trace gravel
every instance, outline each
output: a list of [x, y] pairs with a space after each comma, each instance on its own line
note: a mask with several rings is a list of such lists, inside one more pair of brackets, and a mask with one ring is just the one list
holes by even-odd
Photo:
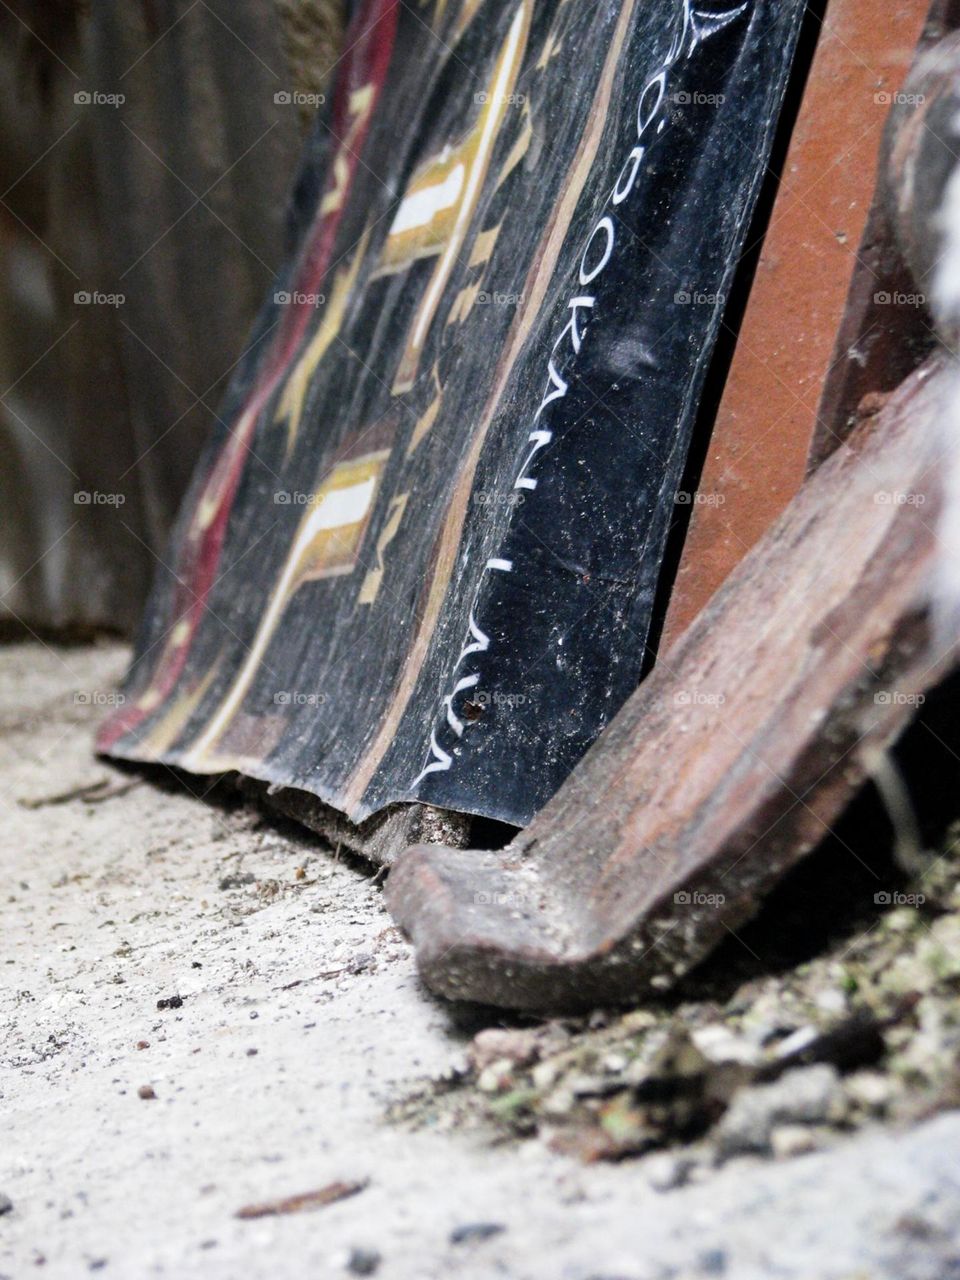
[[[426, 996], [416, 977], [411, 950], [392, 925], [373, 880], [311, 840], [277, 828], [253, 810], [216, 807], [202, 780], [190, 792], [165, 775], [124, 792], [131, 774], [94, 760], [89, 744], [100, 706], [75, 694], [111, 691], [127, 659], [120, 646], [60, 649], [30, 643], [0, 650], [0, 753], [4, 846], [0, 923], [5, 980], [0, 986], [0, 1113], [3, 1117], [0, 1279], [74, 1280], [92, 1269], [120, 1280], [280, 1280], [343, 1275], [356, 1252], [378, 1254], [377, 1280], [590, 1280], [692, 1280], [709, 1274], [751, 1280], [948, 1280], [960, 1256], [960, 1114], [952, 1110], [907, 1128], [872, 1121], [832, 1148], [776, 1162], [749, 1154], [712, 1169], [696, 1162], [666, 1191], [651, 1186], [650, 1157], [590, 1165], [496, 1130], [462, 1129], [447, 1117], [412, 1133], [387, 1114], [427, 1080], [457, 1073], [472, 1035], [498, 1019], [448, 1008]], [[240, 1207], [368, 1179], [366, 1191], [313, 1210], [250, 1220], [235, 1217]], [[815, 1134], [834, 1097], [829, 1072], [815, 1066], [790, 1082], [804, 1097], [800, 1126]], [[797, 1105], [783, 1097], [740, 1127], [758, 1139], [797, 1125]], [[506, 1229], [470, 1243], [452, 1243], [453, 1232], [482, 1223]], [[858, 1086], [868, 1108], [881, 1105], [882, 1082], [866, 1073]], [[106, 773], [118, 792], [94, 803], [85, 787]], [[220, 892], [222, 879], [251, 874], [255, 879], [239, 892]], [[506, 1043], [512, 1060], [530, 1057], [523, 1038]], [[156, 999], [177, 992], [184, 1003], [158, 1013]], [[149, 1079], [159, 1100], [141, 1105], [136, 1092]], [[43, 797], [78, 790], [76, 799], [46, 805]], [[929, 945], [950, 946], [942, 927]], [[612, 1057], [595, 1074], [622, 1069]], [[940, 1035], [931, 1015], [923, 1035]]]

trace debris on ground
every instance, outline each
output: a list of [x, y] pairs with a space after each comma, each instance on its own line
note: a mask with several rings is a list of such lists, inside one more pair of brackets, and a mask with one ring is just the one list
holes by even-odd
[[269, 1201], [247, 1205], [236, 1212], [236, 1217], [244, 1220], [291, 1214], [318, 1209], [362, 1192], [369, 1185], [365, 1179], [360, 1181], [336, 1181], [316, 1190]]
[[245, 887], [256, 883], [256, 876], [252, 873], [247, 872], [229, 875], [222, 878], [219, 883], [219, 888], [223, 891]]
[[480, 1222], [459, 1226], [450, 1233], [450, 1243], [456, 1245], [481, 1242], [500, 1234], [507, 1229], [503, 1224], [490, 1222]]
[[362, 1248], [352, 1248], [347, 1260], [346, 1269], [353, 1275], [368, 1276], [376, 1273], [381, 1261], [381, 1255], [377, 1250]]
[[178, 994], [167, 997], [158, 999], [156, 1006], [158, 1010], [167, 1010], [178, 1009], [182, 1007], [184, 1002], [182, 997]]
[[948, 831], [941, 852], [908, 891], [876, 895], [890, 909], [860, 922], [810, 961], [749, 977], [721, 995], [706, 990], [675, 1003], [513, 1027], [488, 1027], [475, 1034], [462, 1060], [390, 1112], [398, 1123], [445, 1128], [483, 1128], [500, 1138], [535, 1138], [554, 1150], [590, 1162], [646, 1155], [647, 1182], [658, 1191], [670, 1191], [737, 1156], [785, 1159], [828, 1147], [869, 1122], [907, 1123], [960, 1104], [960, 826]]

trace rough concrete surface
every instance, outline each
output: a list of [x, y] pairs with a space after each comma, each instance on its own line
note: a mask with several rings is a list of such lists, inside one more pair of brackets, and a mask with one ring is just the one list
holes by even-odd
[[[504, 1276], [514, 1280], [659, 1280], [725, 1275], [740, 1280], [948, 1280], [960, 1273], [960, 1114], [951, 1111], [908, 1129], [868, 1128], [824, 1152], [774, 1162], [736, 1159], [701, 1182], [663, 1193], [651, 1186], [652, 1158], [589, 1166], [536, 1144], [438, 1126], [412, 1131], [387, 1119], [387, 1111], [429, 1077], [461, 1062], [469, 1034], [497, 1018], [476, 1016], [469, 1030], [419, 986], [410, 949], [392, 925], [373, 879], [311, 839], [245, 808], [227, 806], [93, 759], [90, 736], [128, 656], [119, 646], [52, 649], [38, 643], [0, 648], [0, 814], [2, 818], [0, 944], [0, 1277], [301, 1277], [372, 1273], [390, 1280]], [[245, 1205], [368, 1179], [360, 1193], [309, 1212], [246, 1220], [235, 1216]], [[157, 1001], [177, 995], [183, 1006], [158, 1010]], [[461, 1230], [475, 1224], [499, 1224], [499, 1232]]]

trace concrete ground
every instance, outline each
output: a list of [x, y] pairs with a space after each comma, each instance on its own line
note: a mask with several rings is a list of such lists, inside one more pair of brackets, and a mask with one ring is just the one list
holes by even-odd
[[[101, 763], [91, 755], [92, 732], [127, 661], [121, 646], [53, 649], [38, 643], [0, 648], [0, 865], [4, 876], [0, 919], [0, 1211], [0, 1277], [234, 1278], [333, 1277], [367, 1273], [393, 1280], [502, 1276], [514, 1280], [661, 1280], [716, 1276], [747, 1280], [946, 1280], [960, 1275], [960, 1113], [948, 1112], [908, 1130], [867, 1129], [825, 1152], [782, 1161], [736, 1160], [699, 1183], [665, 1193], [652, 1189], [646, 1160], [586, 1166], [533, 1142], [494, 1142], [487, 1132], [427, 1129], [411, 1132], [387, 1120], [389, 1107], [462, 1058], [470, 1031], [418, 984], [410, 949], [394, 929], [373, 878], [288, 827]], [[366, 1185], [356, 1194], [311, 1212], [245, 1219], [235, 1216], [245, 1206], [352, 1181]], [[158, 1010], [157, 1001], [180, 996], [182, 1007]]]

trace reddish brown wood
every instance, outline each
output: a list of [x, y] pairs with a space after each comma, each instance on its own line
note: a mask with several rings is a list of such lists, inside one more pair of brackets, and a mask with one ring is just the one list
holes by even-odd
[[[879, 148], [890, 102], [903, 81], [923, 27], [929, 0], [831, 0], [783, 171], [780, 186], [699, 487], [704, 502], [695, 506], [664, 630], [663, 651], [680, 635], [736, 564], [789, 502], [803, 480], [818, 421], [818, 406], [834, 356], [834, 347], [874, 195]], [[829, 442], [832, 424], [824, 423], [821, 431]]]
[[941, 423], [955, 383], [941, 356], [918, 372], [819, 469], [608, 728], [552, 802], [506, 851], [495, 853], [415, 846], [395, 863], [387, 887], [389, 908], [415, 941], [420, 970], [430, 986], [445, 996], [527, 1009], [561, 1009], [632, 998], [673, 982], [758, 908], [763, 895], [820, 840], [869, 772], [871, 754], [891, 743], [913, 713], [915, 698], [950, 669], [957, 652], [935, 652], [927, 622], [929, 574], [937, 552], [936, 531], [944, 465]]

